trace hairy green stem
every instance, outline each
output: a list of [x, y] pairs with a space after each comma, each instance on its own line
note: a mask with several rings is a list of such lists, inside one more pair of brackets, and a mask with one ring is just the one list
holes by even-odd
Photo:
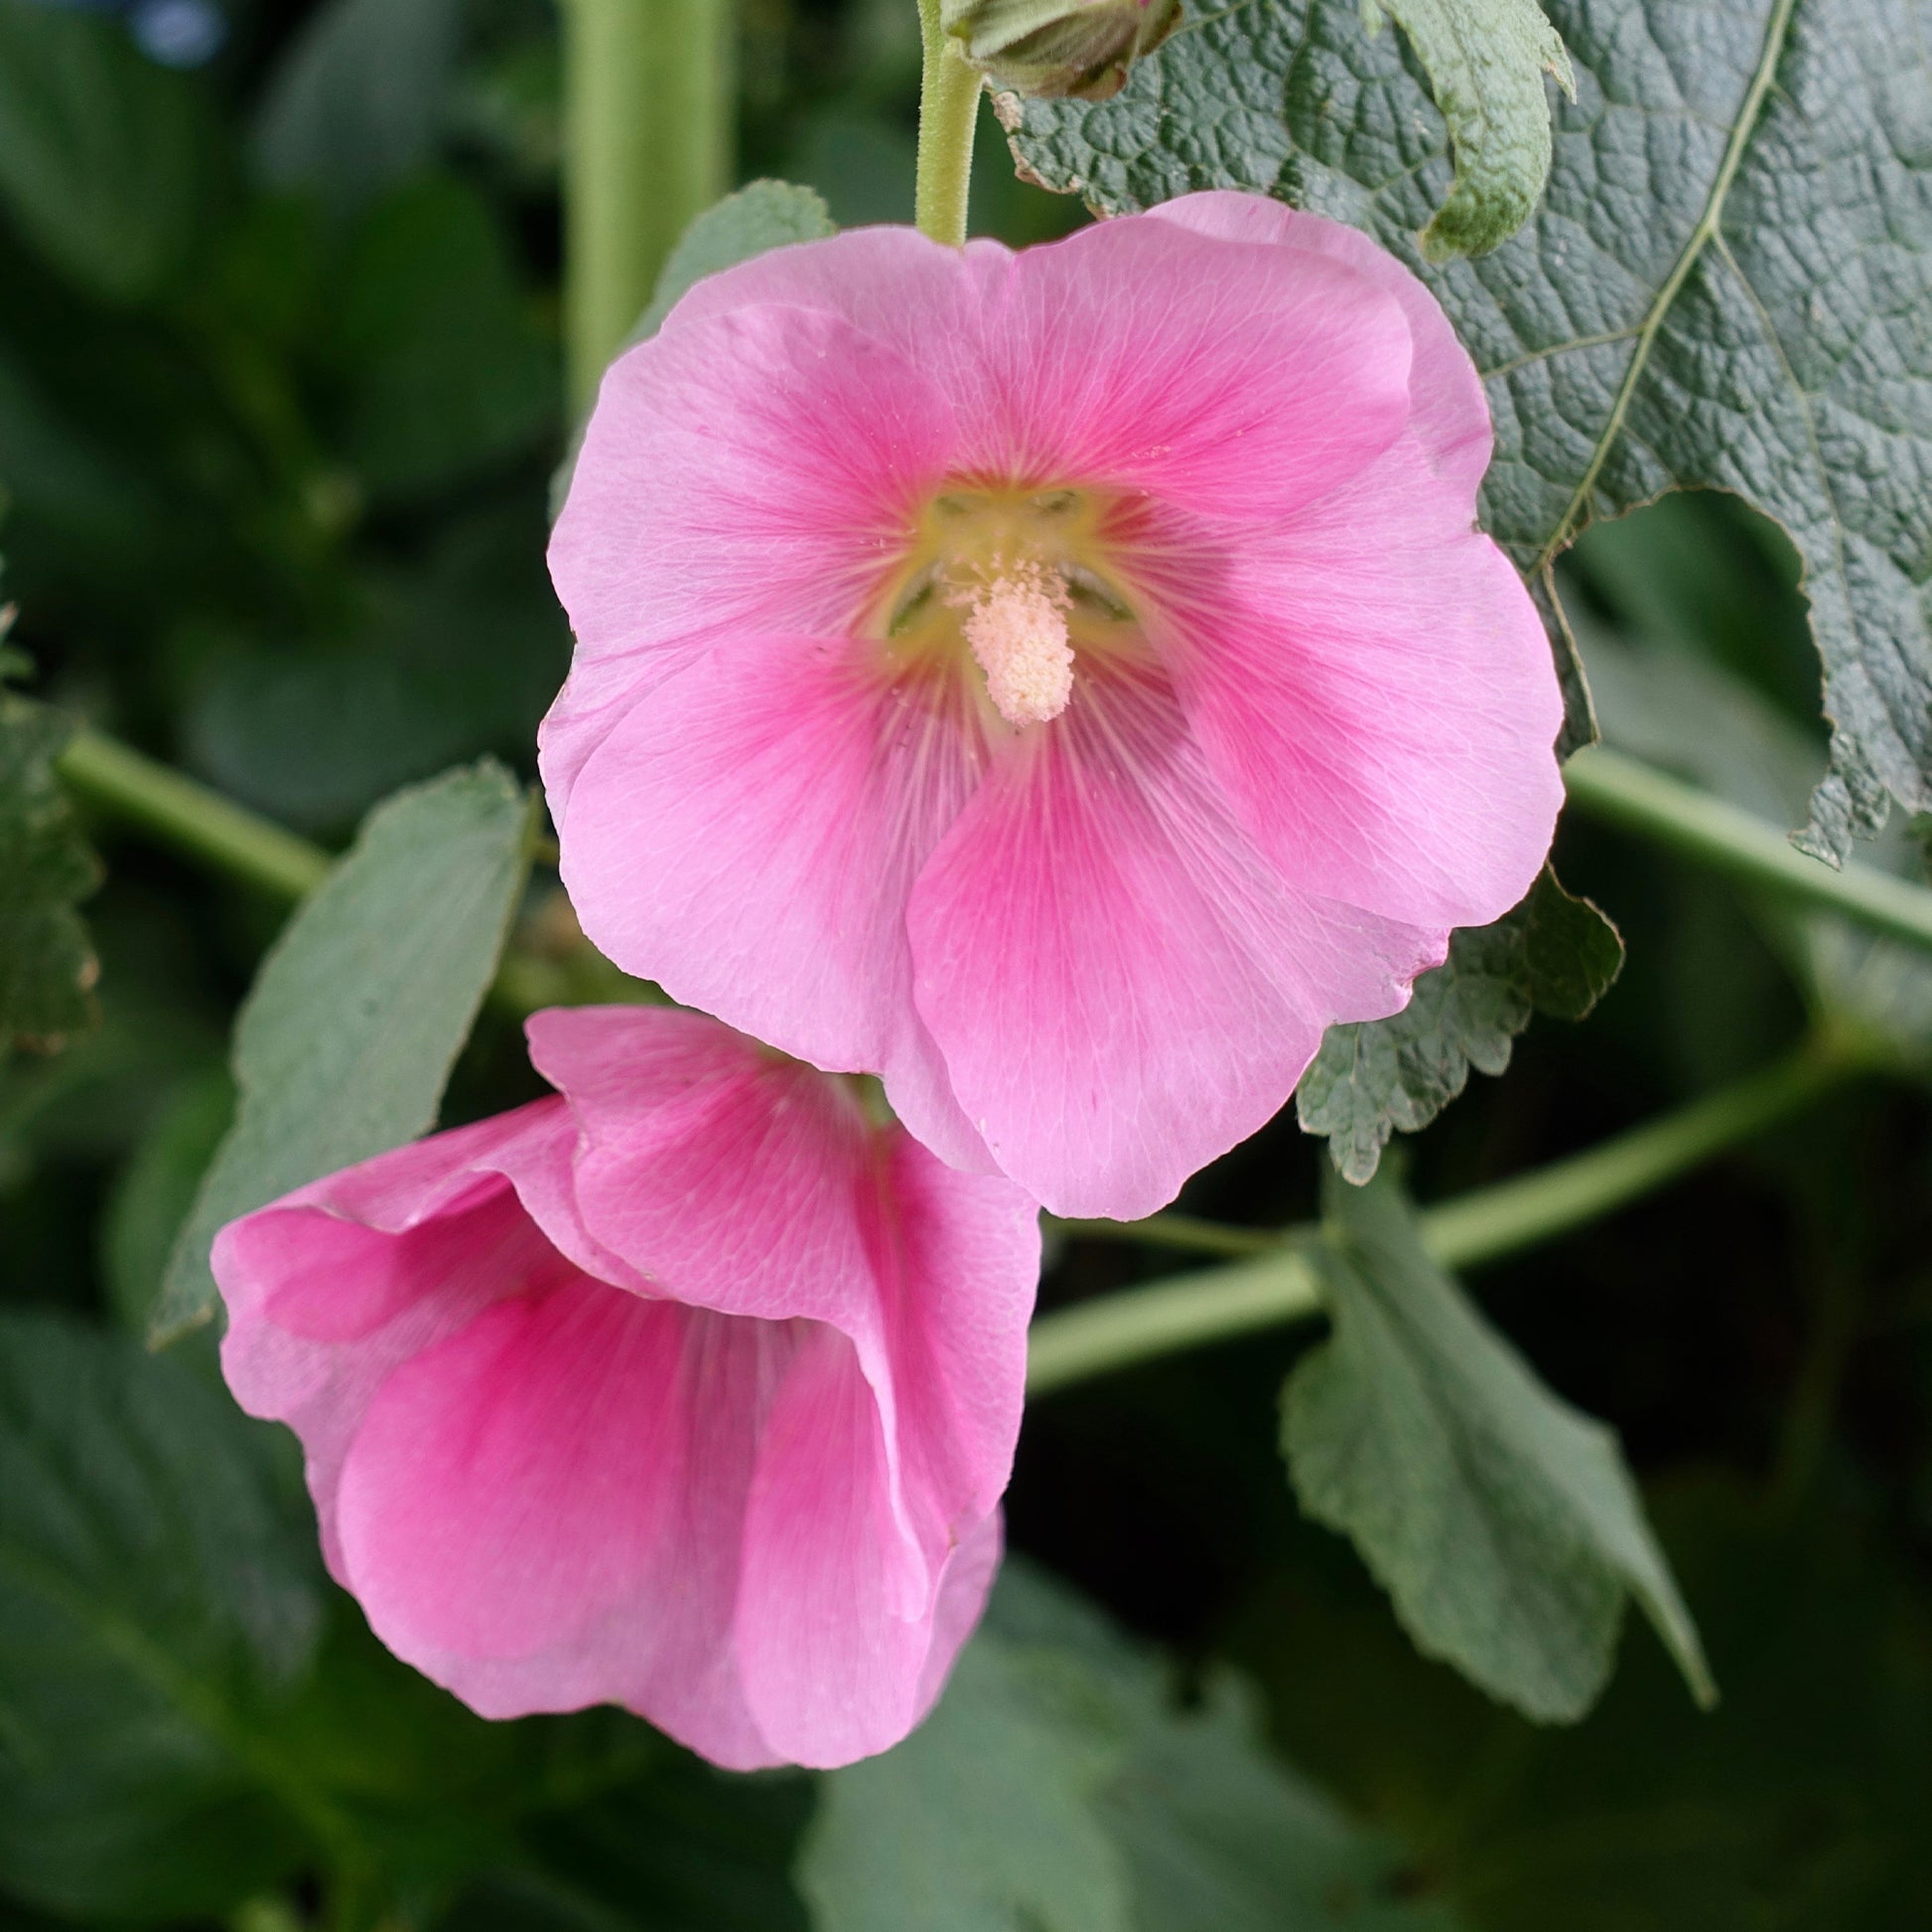
[[281, 899], [298, 900], [320, 883], [333, 862], [329, 853], [178, 771], [98, 732], [82, 729], [70, 740], [59, 761], [59, 774], [75, 796], [155, 836], [161, 842]]
[[915, 217], [918, 228], [933, 239], [952, 246], [962, 246], [967, 238], [970, 169], [981, 88], [980, 76], [967, 61], [958, 42], [941, 29], [939, 0], [918, 0], [923, 53], [915, 195]]
[[587, 408], [605, 368], [648, 305], [660, 269], [687, 223], [728, 190], [731, 161], [731, 10], [724, 0], [563, 0], [566, 249], [565, 300], [569, 391], [573, 409]]
[[1932, 947], [1932, 891], [1853, 861], [1839, 871], [1797, 850], [1779, 830], [1740, 808], [1626, 756], [1599, 746], [1575, 754], [1564, 770], [1571, 804], [1594, 818], [1641, 834], [1717, 871], [1923, 947]]
[[[1797, 1112], [1862, 1069], [1859, 1059], [1816, 1040], [1770, 1068], [1584, 1153], [1430, 1209], [1420, 1217], [1425, 1241], [1437, 1260], [1450, 1269], [1491, 1261], [1595, 1220]], [[1035, 1322], [1030, 1341], [1029, 1391], [1037, 1395], [1163, 1355], [1306, 1318], [1321, 1309], [1319, 1281], [1308, 1253], [1316, 1231], [1306, 1227], [1275, 1235], [1188, 1222], [1182, 1217], [1156, 1217], [1146, 1224], [1060, 1223], [1067, 1231], [1227, 1250], [1233, 1235], [1251, 1257], [1221, 1268], [1173, 1277], [1043, 1315]]]

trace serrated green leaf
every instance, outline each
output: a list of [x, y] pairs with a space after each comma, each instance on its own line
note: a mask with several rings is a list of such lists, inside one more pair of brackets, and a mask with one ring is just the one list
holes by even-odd
[[1590, 901], [1568, 895], [1548, 867], [1519, 906], [1494, 925], [1454, 932], [1446, 965], [1417, 979], [1409, 1007], [1387, 1020], [1331, 1027], [1297, 1090], [1298, 1117], [1305, 1132], [1326, 1137], [1335, 1170], [1357, 1185], [1371, 1178], [1393, 1131], [1418, 1132], [1462, 1091], [1471, 1067], [1493, 1076], [1506, 1070], [1515, 1039], [1536, 1012], [1571, 1021], [1585, 1018], [1618, 975], [1624, 951], [1615, 927]]
[[653, 336], [678, 300], [699, 280], [783, 245], [828, 237], [837, 231], [823, 199], [811, 189], [775, 180], [758, 180], [728, 196], [695, 217], [685, 230], [660, 271], [649, 304], [626, 340], [627, 346]]
[[1070, 1592], [1016, 1562], [1002, 1579], [986, 1623], [962, 1657], [936, 1711], [912, 1737], [883, 1757], [831, 1774], [803, 1853], [799, 1880], [822, 1932], [1449, 1932], [1441, 1908], [1409, 1892], [1390, 1847], [1360, 1829], [1265, 1751], [1248, 1688], [1228, 1675], [1212, 1678], [1197, 1709], [1176, 1710], [1164, 1671]]
[[216, 1917], [289, 1869], [309, 1847], [293, 1816], [310, 1796], [302, 1767], [280, 1749], [279, 1715], [308, 1664], [320, 1624], [320, 1582], [310, 1534], [280, 1511], [256, 1431], [181, 1364], [147, 1358], [137, 1346], [54, 1317], [0, 1315], [0, 1884], [37, 1904], [73, 1916], [154, 1919]]
[[45, 258], [96, 295], [117, 302], [138, 302], [157, 294], [183, 265], [194, 243], [211, 174], [198, 81], [143, 58], [119, 21], [94, 11], [0, 0], [0, 207]]
[[1454, 151], [1454, 175], [1448, 197], [1420, 236], [1423, 253], [1433, 261], [1486, 252], [1514, 234], [1532, 212], [1548, 179], [1552, 152], [1551, 119], [1543, 76], [1552, 75], [1574, 101], [1575, 80], [1563, 43], [1535, 0], [1361, 0], [1364, 22], [1375, 32], [1384, 11], [1404, 27], [1427, 72]]
[[[1883, 822], [1889, 793], [1913, 811], [1932, 809], [1932, 526], [1922, 480], [1932, 462], [1932, 49], [1915, 0], [1548, 0], [1579, 76], [1577, 107], [1560, 111], [1549, 193], [1521, 233], [1482, 259], [1422, 268], [1486, 376], [1499, 449], [1484, 489], [1484, 521], [1534, 579], [1587, 519], [1615, 515], [1674, 486], [1734, 490], [1783, 525], [1803, 558], [1834, 732], [1832, 765], [1811, 804], [1811, 848], [1838, 857]], [[1354, 0], [1259, 0], [1197, 17], [1136, 71], [1123, 95], [1103, 106], [1029, 101], [1015, 147], [1033, 173], [1118, 212], [1201, 187], [1253, 189], [1354, 223], [1416, 261], [1411, 235], [1447, 192], [1445, 124], [1390, 37], [1365, 38]]]
[[1649, 1527], [1612, 1432], [1558, 1399], [1429, 1258], [1400, 1189], [1385, 1174], [1359, 1189], [1331, 1180], [1326, 1188], [1324, 1241], [1316, 1251], [1335, 1333], [1299, 1363], [1284, 1390], [1284, 1444], [1298, 1496], [1307, 1514], [1351, 1538], [1421, 1651], [1452, 1664], [1481, 1688], [1539, 1722], [1571, 1722], [1584, 1716], [1608, 1679], [1626, 1597], [1641, 1604], [1701, 1703], [1716, 1697], [1696, 1631]]
[[150, 1335], [158, 1346], [210, 1318], [217, 1300], [207, 1261], [214, 1234], [228, 1221], [310, 1180], [411, 1140], [433, 1126], [445, 1083], [493, 974], [527, 869], [528, 805], [510, 775], [490, 759], [395, 795], [371, 815], [352, 849], [296, 914], [266, 959], [237, 1021], [232, 1054], [238, 1109], [174, 1250]]
[[97, 1023], [91, 991], [98, 969], [87, 931], [75, 907], [99, 886], [99, 869], [55, 775], [55, 762], [74, 729], [62, 715], [0, 688], [0, 1050], [20, 1041], [52, 1046]]
[[463, 10], [461, 0], [330, 0], [305, 22], [271, 78], [255, 131], [262, 172], [276, 185], [317, 188], [337, 207], [352, 207], [399, 181], [430, 158], [458, 55]]

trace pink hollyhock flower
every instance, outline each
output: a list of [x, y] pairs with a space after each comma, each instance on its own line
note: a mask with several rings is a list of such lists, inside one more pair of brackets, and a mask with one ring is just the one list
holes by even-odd
[[784, 1060], [699, 1015], [622, 1008], [544, 1012], [529, 1022], [532, 1058], [562, 1094], [425, 1141], [308, 1185], [223, 1230], [213, 1260], [230, 1317], [222, 1367], [244, 1409], [289, 1423], [303, 1443], [328, 1563], [391, 1649], [489, 1718], [621, 1702], [722, 1765], [838, 1764], [890, 1747], [924, 1715], [980, 1611], [1001, 1552], [1000, 1508], [1019, 1424], [1038, 1244], [1035, 1205], [1008, 1181], [949, 1171], [899, 1129], [871, 1126], [850, 1085]]
[[607, 374], [550, 555], [578, 652], [541, 742], [566, 880], [588, 934], [620, 965], [819, 1066], [876, 1070], [910, 1130], [955, 1166], [1001, 1169], [1059, 1213], [1141, 1216], [1282, 1106], [1330, 1024], [1393, 1014], [1455, 928], [1500, 917], [1534, 883], [1559, 811], [1559, 693], [1543, 629], [1517, 574], [1472, 520], [1493, 438], [1480, 380], [1431, 295], [1360, 233], [1254, 197], [1205, 193], [1016, 255], [986, 240], [953, 251], [904, 228], [873, 228], [775, 251], [705, 281]]

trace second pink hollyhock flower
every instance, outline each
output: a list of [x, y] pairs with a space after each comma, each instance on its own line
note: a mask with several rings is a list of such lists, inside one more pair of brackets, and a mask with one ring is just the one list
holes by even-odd
[[1001, 1550], [1000, 1506], [1019, 1427], [1038, 1243], [1035, 1205], [1008, 1181], [949, 1171], [898, 1129], [871, 1125], [850, 1085], [778, 1058], [702, 1016], [626, 1008], [540, 1013], [529, 1023], [533, 1059], [561, 1095], [389, 1154], [306, 1187], [224, 1229], [213, 1258], [230, 1318], [222, 1366], [244, 1408], [289, 1423], [302, 1441], [329, 1563], [390, 1648], [490, 1718], [620, 1702], [725, 1766], [841, 1763], [891, 1746], [929, 1707], [983, 1604]]
[[1140, 1216], [1280, 1108], [1330, 1025], [1394, 1013], [1457, 927], [1496, 919], [1531, 887], [1559, 811], [1559, 692], [1541, 623], [1515, 571], [1473, 521], [1493, 437], [1480, 380], [1433, 297], [1394, 259], [1356, 231], [1254, 198], [1210, 193], [1017, 255], [989, 241], [952, 251], [906, 229], [875, 228], [776, 251], [703, 282], [606, 377], [551, 554], [578, 655], [541, 740], [566, 880], [588, 934], [622, 967], [819, 1066], [876, 1070], [908, 1127], [955, 1166], [1003, 1170], [1059, 1213]]

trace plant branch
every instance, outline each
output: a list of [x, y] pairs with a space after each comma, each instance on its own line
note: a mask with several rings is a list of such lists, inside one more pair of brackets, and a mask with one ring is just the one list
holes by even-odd
[[942, 30], [939, 0], [918, 0], [923, 52], [915, 194], [915, 221], [921, 232], [945, 244], [962, 247], [967, 237], [970, 173], [982, 78], [967, 61], [958, 42]]
[[1854, 862], [1838, 870], [1799, 851], [1778, 829], [1735, 805], [1600, 745], [1575, 754], [1564, 769], [1570, 802], [1588, 815], [1655, 840], [1688, 858], [1746, 883], [1804, 902], [1922, 947], [1932, 947], [1932, 890]]
[[[1863, 1069], [1858, 1057], [1816, 1039], [1770, 1068], [1572, 1158], [1427, 1210], [1420, 1216], [1424, 1239], [1434, 1257], [1448, 1269], [1489, 1262], [1595, 1220], [1787, 1118]], [[1045, 1314], [1035, 1321], [1030, 1340], [1029, 1392], [1036, 1395], [1171, 1353], [1307, 1318], [1321, 1309], [1318, 1275], [1308, 1255], [1318, 1231], [1307, 1226], [1273, 1236], [1164, 1216], [1140, 1224], [1059, 1223], [1070, 1232], [1243, 1252], [1249, 1257], [1225, 1267], [1173, 1277]]]
[[277, 898], [292, 901], [302, 898], [322, 880], [334, 862], [330, 853], [182, 773], [98, 732], [82, 728], [69, 742], [59, 761], [59, 774], [75, 796], [154, 836], [159, 842]]
[[731, 138], [731, 8], [722, 0], [563, 0], [566, 240], [565, 302], [569, 392], [573, 410], [588, 408], [605, 367], [626, 339], [650, 300], [658, 273], [687, 223], [729, 188]]

